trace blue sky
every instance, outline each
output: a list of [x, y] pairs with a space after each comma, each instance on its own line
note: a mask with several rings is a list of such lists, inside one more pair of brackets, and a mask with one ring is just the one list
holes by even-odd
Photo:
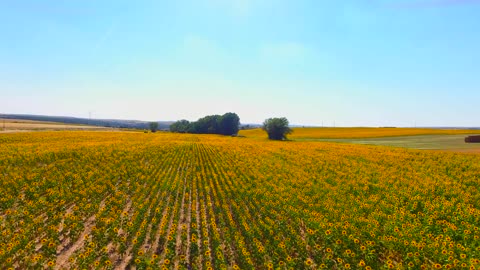
[[0, 0], [0, 94], [2, 101], [0, 113], [21, 113], [88, 117], [90, 111], [93, 117], [150, 120], [195, 120], [205, 115], [236, 112], [244, 123], [260, 123], [268, 117], [285, 116], [294, 124], [352, 126], [431, 126], [480, 126], [478, 121], [480, 93], [480, 0], [350, 0], [336, 1], [314, 0], [162, 0], [115, 1], [69, 0]]

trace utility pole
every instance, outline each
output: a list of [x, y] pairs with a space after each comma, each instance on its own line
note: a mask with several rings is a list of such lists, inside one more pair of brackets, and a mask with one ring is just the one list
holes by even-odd
[[2, 119], [3, 119], [3, 131], [6, 131], [6, 119], [4, 114], [0, 114]]

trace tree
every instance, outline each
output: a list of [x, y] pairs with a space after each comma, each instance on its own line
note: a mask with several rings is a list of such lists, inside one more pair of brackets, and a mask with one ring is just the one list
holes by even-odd
[[267, 119], [264, 121], [262, 129], [267, 132], [269, 139], [274, 140], [285, 140], [287, 139], [287, 135], [292, 133], [293, 131], [289, 128], [289, 124], [288, 120], [284, 117], [280, 118], [271, 118]]
[[195, 125], [197, 133], [204, 134], [220, 134], [219, 129], [219, 125], [221, 116], [219, 115], [211, 115], [198, 119], [195, 124]]
[[206, 134], [215, 134], [230, 135], [237, 134], [239, 129], [240, 119], [237, 114], [233, 113], [226, 113], [223, 115], [209, 115], [199, 119], [194, 122], [190, 122], [186, 120], [181, 120], [174, 123], [170, 125], [170, 131], [175, 132], [185, 133]]
[[158, 130], [158, 126], [159, 126], [158, 122], [150, 122], [149, 125], [149, 127], [152, 132], [156, 132]]
[[188, 132], [191, 124], [188, 120], [180, 120], [170, 125], [170, 131], [173, 132], [185, 133]]
[[232, 135], [237, 134], [239, 130], [240, 120], [239, 116], [237, 114], [233, 113], [229, 112], [231, 113], [225, 113], [220, 119], [220, 133], [224, 135]]

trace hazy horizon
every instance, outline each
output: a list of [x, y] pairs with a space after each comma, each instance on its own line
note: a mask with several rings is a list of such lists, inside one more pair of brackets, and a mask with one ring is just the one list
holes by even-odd
[[480, 97], [480, 51], [480, 19], [480, 1], [418, 0], [386, 1], [375, 0], [317, 1], [257, 0], [184, 0], [155, 2], [150, 0], [130, 1], [88, 1], [73, 0], [68, 2], [23, 0], [11, 1], [0, 1], [0, 94], [3, 100], [0, 113], [50, 115], [105, 119], [159, 120], [172, 121], [183, 119], [195, 120], [206, 115], [236, 112], [244, 123], [261, 123], [268, 117], [285, 116], [292, 124], [311, 126], [395, 126], [399, 127], [426, 126], [478, 127], [478, 101]]

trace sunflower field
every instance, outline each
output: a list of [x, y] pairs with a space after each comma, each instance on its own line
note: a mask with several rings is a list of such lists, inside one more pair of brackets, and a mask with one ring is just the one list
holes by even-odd
[[5, 269], [319, 269], [480, 269], [480, 155], [434, 152], [386, 147], [320, 142], [274, 142], [237, 137], [162, 133], [59, 131], [9, 134], [0, 134], [0, 266]]

